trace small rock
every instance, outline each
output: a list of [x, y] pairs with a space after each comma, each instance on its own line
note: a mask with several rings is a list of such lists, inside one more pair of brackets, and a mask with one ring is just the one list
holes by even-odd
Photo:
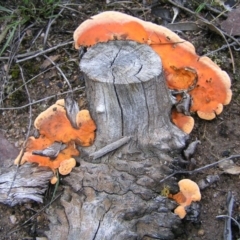
[[12, 224], [15, 224], [17, 220], [16, 216], [14, 215], [10, 215], [10, 220]]
[[217, 175], [209, 175], [205, 178], [200, 180], [198, 183], [199, 188], [202, 190], [206, 188], [212, 184], [220, 180], [219, 176]]
[[19, 146], [19, 141], [16, 141], [14, 144], [14, 145], [17, 149]]
[[214, 194], [213, 192], [213, 196], [215, 199], [218, 195], [218, 193], [216, 191]]
[[200, 144], [202, 143], [198, 140], [196, 140], [192, 142], [188, 145], [187, 149], [183, 150], [185, 151], [183, 152], [186, 159], [189, 160], [192, 155], [194, 154], [198, 144]]
[[199, 235], [197, 236], [204, 236], [205, 232], [203, 229], [200, 229], [197, 234]]

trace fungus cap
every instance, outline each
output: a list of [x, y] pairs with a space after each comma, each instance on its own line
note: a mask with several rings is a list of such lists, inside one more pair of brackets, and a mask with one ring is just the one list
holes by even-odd
[[83, 22], [75, 31], [73, 36], [75, 44], [75, 48], [78, 49], [82, 46], [90, 46], [94, 45], [99, 42], [106, 42], [112, 40], [132, 40], [143, 43], [147, 41], [147, 34], [142, 24], [136, 21], [132, 21], [133, 18], [131, 16], [124, 14], [119, 14], [113, 11], [107, 11], [100, 14], [93, 16], [89, 19]]
[[189, 179], [184, 179], [178, 182], [178, 183], [180, 191], [176, 194], [172, 195], [173, 194], [169, 194], [168, 197], [175, 200], [179, 205], [174, 211], [174, 213], [178, 215], [181, 219], [185, 217], [186, 214], [185, 207], [191, 205], [192, 201], [200, 201], [201, 199], [201, 195], [200, 190], [197, 184], [191, 180]]
[[50, 183], [54, 185], [55, 184], [56, 184], [58, 180], [57, 175], [56, 177], [55, 175], [51, 178]]
[[63, 175], [65, 175], [69, 174], [76, 165], [76, 160], [73, 158], [69, 158], [71, 159], [67, 159], [61, 162], [59, 168], [59, 173]]
[[188, 206], [190, 205], [192, 201], [200, 201], [201, 199], [201, 195], [200, 190], [197, 184], [193, 181], [189, 179], [183, 179], [178, 182], [179, 188], [181, 193], [186, 197], [186, 202], [182, 205]]
[[179, 218], [183, 219], [186, 215], [187, 214], [185, 209], [183, 205], [182, 207], [181, 205], [177, 207], [174, 211], [174, 213], [178, 215], [179, 217]]
[[191, 116], [187, 116], [182, 113], [178, 113], [176, 110], [172, 110], [172, 114], [171, 115], [173, 123], [180, 129], [184, 132], [188, 134], [191, 133], [192, 130], [194, 126], [194, 120]]

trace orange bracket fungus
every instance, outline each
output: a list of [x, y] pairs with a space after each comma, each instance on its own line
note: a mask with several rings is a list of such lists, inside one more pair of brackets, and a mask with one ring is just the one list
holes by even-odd
[[179, 188], [180, 191], [176, 194], [172, 195], [173, 194], [169, 194], [168, 197], [175, 200], [179, 205], [174, 211], [174, 213], [178, 215], [181, 219], [185, 217], [186, 215], [185, 207], [190, 206], [192, 202], [199, 201], [201, 200], [201, 195], [200, 190], [197, 184], [191, 180], [189, 179], [183, 179], [178, 182]]
[[[208, 120], [214, 119], [217, 115], [221, 113], [223, 109], [223, 105], [229, 104], [232, 94], [230, 89], [231, 83], [230, 79], [227, 73], [221, 70], [220, 67], [207, 57], [201, 57], [196, 54], [194, 46], [189, 42], [179, 37], [178, 35], [166, 28], [119, 12], [111, 11], [107, 11], [92, 17], [84, 22], [74, 31], [75, 49], [89, 47], [99, 42], [105, 42], [113, 40], [132, 40], [141, 43], [149, 44], [152, 48], [161, 58], [166, 79], [169, 89], [190, 94], [191, 100], [190, 112], [196, 112], [200, 118]], [[187, 133], [190, 133], [194, 124], [194, 119], [176, 111], [173, 114], [173, 122], [181, 129]]]
[[90, 146], [95, 138], [95, 131], [96, 127], [94, 122], [91, 118], [90, 114], [88, 110], [82, 110], [77, 113], [76, 120], [77, 125], [78, 129], [74, 128], [69, 121], [64, 105], [59, 101], [53, 105], [39, 115], [36, 119], [34, 123], [35, 128], [39, 131], [40, 135], [44, 136], [53, 142], [56, 141], [66, 143], [73, 140], [78, 144], [82, 146]]
[[63, 175], [66, 175], [70, 173], [72, 169], [73, 168], [74, 168], [76, 164], [76, 160], [73, 158], [69, 158], [71, 159], [67, 159], [61, 162], [59, 168], [59, 173]]
[[[15, 160], [15, 164], [27, 162], [37, 163], [40, 166], [45, 166], [51, 168], [54, 172], [58, 169], [60, 174], [65, 175], [70, 173], [72, 169], [76, 164], [76, 160], [73, 157], [79, 156], [79, 152], [75, 145], [90, 146], [93, 142], [95, 138], [95, 134], [96, 126], [90, 115], [88, 110], [83, 110], [79, 111], [75, 104], [77, 103], [70, 101], [67, 97], [66, 101], [62, 99], [57, 101], [57, 102], [39, 115], [36, 119], [34, 123], [35, 128], [39, 131], [39, 135], [38, 139], [32, 136], [27, 140], [25, 151], [21, 151], [19, 155]], [[56, 183], [56, 176], [54, 176], [50, 183]], [[70, 103], [75, 109], [72, 111], [68, 109], [74, 109], [69, 106]], [[72, 120], [70, 122], [68, 116], [71, 115]], [[75, 123], [75, 129], [72, 125], [73, 120]]]

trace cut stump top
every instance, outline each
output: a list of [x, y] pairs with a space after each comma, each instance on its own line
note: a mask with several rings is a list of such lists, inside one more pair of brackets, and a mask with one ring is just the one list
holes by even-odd
[[92, 47], [87, 53], [84, 57], [84, 61], [81, 61], [80, 67], [83, 72], [90, 78], [100, 82], [106, 82], [118, 84], [128, 84], [148, 81], [154, 77], [159, 76], [162, 71], [162, 66], [160, 57], [154, 52], [150, 46], [144, 44], [140, 44], [132, 41], [112, 41], [107, 43], [100, 43]]

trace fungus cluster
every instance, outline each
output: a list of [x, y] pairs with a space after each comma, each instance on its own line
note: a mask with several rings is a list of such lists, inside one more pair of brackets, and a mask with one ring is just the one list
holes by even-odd
[[176, 214], [182, 219], [186, 216], [186, 212], [185, 207], [190, 206], [192, 202], [199, 201], [201, 200], [201, 195], [200, 190], [197, 184], [191, 180], [189, 179], [184, 179], [178, 182], [179, 187], [179, 191], [178, 193], [173, 195], [171, 194], [168, 195], [168, 197], [175, 200], [179, 205], [174, 211], [175, 215]]
[[[208, 120], [214, 119], [217, 115], [221, 113], [223, 109], [223, 105], [227, 105], [231, 99], [232, 93], [230, 89], [231, 82], [227, 73], [223, 71], [212, 61], [207, 57], [201, 57], [196, 54], [194, 46], [189, 42], [181, 38], [176, 34], [164, 27], [148, 22], [139, 19], [119, 12], [111, 11], [107, 11], [92, 17], [84, 22], [75, 30], [74, 35], [75, 48], [78, 49], [82, 47], [89, 47], [100, 42], [105, 42], [113, 40], [132, 40], [141, 43], [149, 44], [152, 48], [161, 58], [168, 88], [175, 91], [177, 91], [176, 97], [180, 102], [182, 98], [182, 93], [189, 94], [191, 99], [191, 103], [189, 107], [190, 112], [196, 112], [200, 118]], [[194, 121], [191, 116], [174, 109], [172, 114], [173, 122], [186, 133], [190, 133], [194, 125]]]
[[[59, 100], [53, 105], [39, 115], [35, 120], [34, 125], [38, 132], [38, 137], [31, 136], [27, 141], [25, 150], [20, 152], [19, 156], [15, 160], [15, 164], [22, 164], [25, 162], [29, 162], [36, 163], [40, 166], [45, 166], [51, 168], [54, 173], [58, 169], [60, 174], [65, 175], [69, 174], [76, 164], [76, 160], [73, 158], [80, 154], [75, 145], [86, 146], [90, 146], [93, 142], [95, 138], [95, 134], [96, 126], [90, 115], [88, 110], [75, 111], [76, 113], [74, 117], [76, 124], [75, 129], [72, 125], [67, 115], [65, 100]], [[52, 184], [56, 182], [56, 176], [51, 179]]]

